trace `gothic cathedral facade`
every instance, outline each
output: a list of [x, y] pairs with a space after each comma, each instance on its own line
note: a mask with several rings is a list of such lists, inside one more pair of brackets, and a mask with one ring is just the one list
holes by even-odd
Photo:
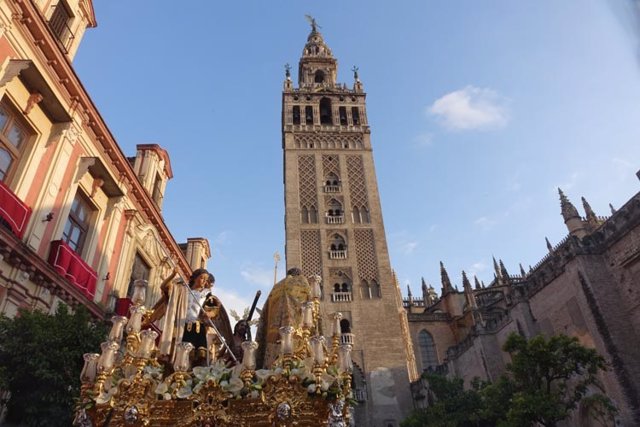
[[284, 86], [282, 103], [282, 139], [284, 154], [286, 249], [287, 268], [299, 267], [306, 276], [317, 274], [323, 278], [323, 292], [321, 308], [325, 318], [335, 312], [342, 312], [341, 329], [343, 342], [353, 343], [355, 397], [359, 402], [355, 410], [357, 425], [396, 427], [412, 407], [409, 384], [417, 376], [400, 292], [390, 263], [375, 172], [366, 107], [366, 97], [355, 66], [353, 88], [337, 82], [337, 62], [313, 21], [312, 28], [299, 63], [297, 88], [293, 84], [288, 66]]

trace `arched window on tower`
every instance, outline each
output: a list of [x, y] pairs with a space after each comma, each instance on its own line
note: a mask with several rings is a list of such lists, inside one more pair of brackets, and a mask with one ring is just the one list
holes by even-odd
[[352, 219], [354, 223], [358, 224], [362, 222], [361, 219], [359, 207], [355, 206], [352, 208]]
[[293, 124], [296, 125], [300, 125], [301, 123], [300, 106], [293, 106]]
[[314, 75], [314, 82], [317, 83], [324, 83], [325, 79], [325, 73], [321, 70], [317, 70]]
[[378, 298], [382, 298], [381, 287], [379, 283], [375, 280], [373, 280], [371, 286], [373, 295]]
[[371, 289], [367, 281], [366, 280], [362, 280], [361, 285], [361, 297], [364, 299], [370, 299], [372, 298]]
[[336, 233], [332, 237], [330, 242], [329, 259], [347, 259], [347, 248], [345, 239], [341, 235]]
[[362, 223], [370, 223], [370, 215], [369, 211], [367, 207], [363, 207], [361, 211], [360, 212], [360, 216]]
[[335, 193], [340, 191], [340, 180], [338, 176], [334, 173], [332, 172], [326, 176], [325, 181], [324, 191], [327, 193]]
[[436, 349], [434, 341], [432, 335], [427, 331], [423, 329], [419, 332], [418, 337], [418, 341], [422, 366], [423, 371], [430, 368], [434, 368], [438, 365], [438, 361]]
[[313, 116], [313, 107], [311, 106], [305, 106], [305, 124], [308, 125], [313, 125], [314, 121]]
[[337, 200], [332, 198], [327, 205], [328, 209], [326, 213], [326, 219], [328, 224], [340, 224], [344, 222], [344, 217], [343, 213], [342, 204]]
[[330, 125], [333, 124], [332, 115], [331, 100], [325, 97], [321, 99], [320, 104], [320, 118], [321, 124], [326, 124]]
[[353, 125], [360, 125], [360, 118], [359, 111], [358, 107], [352, 107], [352, 119]]
[[344, 126], [348, 125], [346, 109], [346, 107], [342, 106], [340, 107], [339, 108], [339, 115], [340, 125]]
[[309, 223], [313, 224], [317, 224], [318, 223], [318, 219], [317, 210], [315, 206], [311, 206], [309, 210], [309, 215], [308, 213], [309, 219]]
[[304, 225], [305, 224], [309, 223], [309, 212], [307, 208], [305, 207], [303, 207], [301, 211], [301, 221]]

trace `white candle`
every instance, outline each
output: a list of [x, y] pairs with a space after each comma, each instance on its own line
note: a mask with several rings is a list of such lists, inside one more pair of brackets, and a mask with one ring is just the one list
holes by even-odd
[[101, 343], [102, 353], [98, 359], [97, 366], [98, 372], [109, 371], [113, 367], [115, 359], [115, 354], [119, 347], [117, 343], [110, 341]]
[[146, 292], [147, 282], [144, 280], [134, 280], [134, 290], [131, 299], [133, 304], [136, 305], [144, 304], [146, 297]]
[[325, 342], [325, 336], [315, 336], [310, 339], [310, 341], [313, 353], [314, 360], [316, 364], [320, 365], [324, 364], [324, 350], [323, 346]]
[[293, 336], [294, 328], [290, 326], [284, 326], [279, 328], [279, 332], [281, 337], [281, 354], [293, 354]]
[[138, 349], [137, 356], [141, 358], [149, 358], [153, 350], [155, 345], [155, 341], [158, 336], [158, 332], [151, 330], [145, 330], [140, 333], [141, 340], [140, 345]]
[[302, 304], [302, 318], [303, 326], [309, 328], [313, 327], [313, 303], [311, 302], [307, 302]]
[[256, 364], [255, 350], [260, 346], [257, 342], [251, 341], [246, 341], [240, 344], [243, 350], [243, 358], [242, 363], [245, 369], [250, 370], [255, 370]]
[[143, 315], [146, 310], [144, 306], [139, 306], [135, 307], [132, 307], [131, 312], [131, 316], [126, 326], [126, 330], [128, 334], [140, 332], [142, 320]]
[[341, 329], [340, 322], [342, 318], [342, 313], [338, 312], [337, 312], [332, 315], [333, 321], [333, 336], [340, 336], [341, 334]]
[[126, 316], [112, 316], [111, 320], [113, 324], [110, 332], [108, 338], [111, 342], [112, 341], [119, 343], [122, 339], [124, 327], [128, 320]]
[[187, 372], [190, 366], [189, 359], [189, 354], [194, 347], [191, 343], [187, 342], [182, 342], [176, 345], [176, 353], [174, 363], [174, 370], [177, 372]]
[[92, 382], [95, 380], [97, 368], [97, 364], [100, 354], [96, 353], [85, 353], [83, 356], [84, 361], [84, 365], [81, 373], [80, 378], [82, 382]]
[[350, 372], [352, 369], [352, 365], [351, 354], [352, 346], [349, 344], [341, 344], [339, 350], [339, 367], [342, 372]]

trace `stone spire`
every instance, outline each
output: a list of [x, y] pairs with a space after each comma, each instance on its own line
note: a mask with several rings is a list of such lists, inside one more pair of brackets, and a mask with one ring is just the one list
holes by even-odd
[[550, 242], [546, 236], [545, 239], [545, 240], [547, 248], [550, 251], [548, 252], [553, 252], [553, 247], [551, 243]]
[[463, 269], [462, 274], [462, 278], [465, 297], [468, 305], [471, 309], [476, 309], [477, 307], [471, 284], [467, 276], [465, 271]]
[[612, 215], [616, 213], [617, 211], [610, 202], [609, 204], [610, 210]]
[[581, 239], [587, 235], [587, 230], [585, 229], [585, 225], [576, 208], [575, 207], [564, 194], [560, 188], [558, 188], [561, 205], [561, 213], [563, 217], [570, 234]]
[[441, 282], [442, 284], [442, 296], [444, 296], [449, 293], [453, 292], [453, 287], [447, 272], [444, 266], [442, 261], [440, 261]]
[[413, 305], [413, 298], [409, 283], [408, 285], [407, 283], [408, 298], [410, 306], [411, 305]]
[[496, 280], [500, 279], [501, 275], [500, 269], [498, 265], [498, 263], [495, 258], [495, 256], [493, 256], [493, 259], [494, 275], [496, 279]]
[[526, 276], [526, 273], [522, 264], [520, 263], [519, 262], [520, 273], [523, 278]]
[[474, 275], [474, 277], [475, 289], [478, 290], [482, 289], [482, 287], [476, 275]]
[[502, 260], [500, 260], [499, 263], [500, 267], [500, 271], [503, 284], [509, 284], [510, 282], [510, 278], [507, 270]]
[[573, 204], [569, 200], [560, 188], [558, 188], [561, 206], [561, 213], [565, 221], [566, 222], [572, 218], [576, 217], [581, 218], [577, 210]]

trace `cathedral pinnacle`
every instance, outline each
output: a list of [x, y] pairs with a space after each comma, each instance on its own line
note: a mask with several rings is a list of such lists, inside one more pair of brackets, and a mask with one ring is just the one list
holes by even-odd
[[441, 280], [442, 286], [442, 294], [443, 296], [451, 292], [453, 292], [453, 288], [447, 272], [444, 266], [442, 261], [440, 261]]
[[465, 292], [472, 292], [472, 288], [469, 280], [467, 276], [465, 271], [463, 269], [462, 274], [463, 287]]
[[577, 210], [573, 204], [568, 199], [560, 188], [558, 188], [560, 198], [561, 206], [561, 213], [565, 221], [565, 222], [572, 218], [581, 218]]
[[610, 202], [609, 205], [609, 207], [612, 215], [616, 213], [617, 211]]
[[501, 273], [497, 262], [495, 258], [495, 256], [493, 256], [493, 260], [494, 274], [495, 278], [498, 279], [501, 277]]
[[500, 269], [501, 276], [505, 285], [510, 283], [510, 280], [508, 272], [502, 260], [499, 261]]
[[547, 248], [550, 251], [548, 252], [553, 252], [553, 247], [551, 243], [550, 242], [546, 236], [545, 239], [545, 240]]
[[476, 275], [474, 275], [474, 279], [475, 289], [478, 290], [482, 289], [482, 287], [479, 281], [479, 280]]
[[421, 286], [424, 293], [427, 289], [427, 285], [425, 280], [423, 276], [421, 279]]
[[588, 202], [584, 197], [581, 198], [586, 217], [588, 222], [597, 225], [598, 219], [597, 221], [597, 217], [595, 213]]

